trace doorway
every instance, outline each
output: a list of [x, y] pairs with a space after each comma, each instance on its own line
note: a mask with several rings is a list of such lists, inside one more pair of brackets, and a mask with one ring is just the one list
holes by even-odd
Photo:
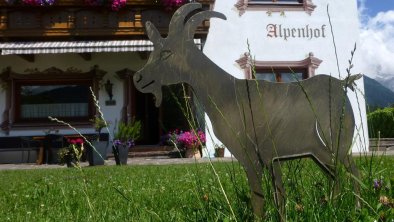
[[175, 84], [177, 85], [165, 86], [162, 87], [163, 95], [162, 105], [156, 109], [154, 102], [154, 96], [151, 94], [145, 94], [134, 89], [135, 96], [132, 104], [135, 108], [135, 119], [140, 120], [142, 124], [141, 135], [140, 139], [135, 142], [139, 145], [157, 145], [161, 143], [160, 138], [165, 135], [170, 131], [176, 129], [185, 130], [189, 129], [187, 119], [184, 114], [184, 110], [186, 110], [186, 100], [191, 99], [189, 91], [188, 89], [186, 97], [183, 88], [181, 84]]

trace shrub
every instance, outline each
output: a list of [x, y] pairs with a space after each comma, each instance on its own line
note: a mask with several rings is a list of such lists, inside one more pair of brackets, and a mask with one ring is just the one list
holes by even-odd
[[127, 144], [128, 147], [134, 146], [134, 142], [140, 137], [141, 126], [141, 122], [134, 119], [129, 123], [122, 123], [122, 122], [119, 124], [117, 132], [115, 134], [114, 138], [114, 142], [116, 145], [123, 144]]
[[394, 138], [394, 108], [390, 107], [386, 108], [377, 110], [368, 114], [367, 119], [368, 119], [369, 137], [373, 138], [378, 137], [380, 131], [380, 137], [383, 138]]

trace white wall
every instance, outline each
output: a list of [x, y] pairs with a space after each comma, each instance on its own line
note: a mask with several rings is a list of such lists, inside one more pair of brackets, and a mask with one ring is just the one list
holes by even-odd
[[[19, 57], [14, 55], [0, 56], [0, 70], [2, 70], [6, 67], [10, 66], [14, 72], [23, 73], [27, 69], [37, 68], [38, 70], [42, 71], [51, 67], [55, 67], [64, 71], [68, 68], [73, 67], [85, 72], [89, 71], [94, 65], [98, 65], [100, 69], [106, 71], [107, 73], [103, 78], [102, 83], [105, 83], [108, 79], [114, 84], [113, 88], [114, 100], [116, 100], [116, 106], [106, 106], [105, 101], [109, 99], [104, 87], [101, 88], [99, 94], [99, 100], [105, 118], [114, 124], [109, 126], [112, 131], [115, 121], [120, 119], [121, 111], [123, 104], [123, 82], [116, 76], [116, 71], [126, 68], [137, 71], [146, 63], [142, 61], [138, 54], [139, 53], [129, 53], [92, 53], [92, 61], [86, 61], [76, 54], [46, 54], [36, 55], [34, 63], [28, 62]], [[36, 130], [24, 130], [12, 129], [10, 132], [10, 136], [34, 135], [44, 135], [43, 128]], [[2, 115], [5, 108], [5, 102], [6, 100], [4, 90], [0, 87], [0, 115], [2, 120]], [[94, 133], [94, 129], [91, 127], [89, 128], [78, 128], [83, 133]], [[60, 133], [68, 134], [69, 133], [76, 133], [71, 130], [66, 128], [60, 130]], [[5, 136], [4, 132], [0, 130], [0, 136]]]
[[[350, 53], [359, 37], [359, 32], [356, 0], [313, 0], [313, 3], [317, 6], [310, 16], [305, 11], [287, 11], [283, 13], [273, 12], [270, 16], [266, 11], [248, 10], [240, 17], [238, 10], [233, 6], [236, 1], [222, 0], [216, 0], [213, 10], [226, 14], [227, 20], [211, 19], [211, 26], [203, 52], [213, 61], [227, 72], [238, 78], [244, 78], [243, 70], [234, 62], [248, 51], [247, 41], [250, 45], [251, 54], [256, 60], [271, 61], [298, 61], [306, 58], [309, 52], [313, 52], [315, 57], [323, 60], [315, 74], [331, 74], [335, 77], [339, 77], [329, 20], [327, 13], [327, 7], [329, 3], [329, 9], [338, 55], [339, 65], [342, 79], [346, 74], [346, 70], [350, 57]], [[306, 26], [321, 29], [324, 25], [325, 31], [325, 37], [315, 38], [284, 38], [275, 38], [269, 37], [267, 28], [268, 24], [276, 24], [288, 28], [305, 28]], [[358, 102], [355, 95], [352, 91], [349, 95], [355, 114], [357, 128], [361, 128], [361, 122], [365, 131], [360, 131], [362, 144], [358, 142], [353, 148], [352, 152], [365, 151], [368, 146], [368, 138], [365, 109], [365, 101], [361, 93], [358, 93]], [[357, 66], [359, 55], [356, 50], [355, 66], [351, 73], [363, 73]], [[363, 80], [357, 80], [357, 85], [361, 92], [364, 92]], [[212, 139], [207, 138], [207, 146], [212, 154]], [[359, 136], [356, 140], [361, 141]], [[211, 124], [208, 119], [207, 124]]]

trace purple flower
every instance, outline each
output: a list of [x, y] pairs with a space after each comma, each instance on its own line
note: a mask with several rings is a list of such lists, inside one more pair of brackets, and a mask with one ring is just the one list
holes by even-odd
[[128, 140], [126, 144], [129, 148], [135, 146], [135, 144], [133, 140], [129, 140], [129, 142]]
[[117, 139], [118, 140], [115, 140], [113, 141], [114, 145], [117, 145], [115, 146], [120, 145], [123, 143], [121, 141]]
[[374, 189], [380, 189], [382, 186], [383, 181], [382, 180], [374, 179], [373, 181], [373, 185]]
[[135, 147], [135, 143], [134, 140], [129, 140], [124, 142], [118, 139], [117, 139], [113, 141], [113, 144], [116, 146], [123, 145], [128, 147], [129, 148], [133, 147], [134, 145]]

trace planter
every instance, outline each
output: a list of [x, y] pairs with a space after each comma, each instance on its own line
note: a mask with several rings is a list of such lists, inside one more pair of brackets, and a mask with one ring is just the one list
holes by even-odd
[[129, 149], [127, 145], [114, 145], [113, 147], [113, 151], [116, 163], [116, 165], [127, 165], [127, 162]]
[[225, 148], [217, 148], [216, 147], [214, 156], [217, 157], [224, 157]]
[[185, 152], [185, 158], [201, 158], [201, 154], [199, 150], [200, 149], [186, 149]]
[[66, 156], [65, 157], [65, 161], [68, 168], [74, 167], [76, 165], [76, 161], [74, 157], [72, 155], [68, 155]]
[[[87, 150], [87, 154], [90, 166], [100, 165], [104, 165], [104, 161], [107, 157], [107, 149], [109, 145], [109, 142], [107, 141], [95, 141], [91, 142], [94, 147], [94, 148], [89, 146]], [[94, 149], [95, 147], [95, 151]]]

